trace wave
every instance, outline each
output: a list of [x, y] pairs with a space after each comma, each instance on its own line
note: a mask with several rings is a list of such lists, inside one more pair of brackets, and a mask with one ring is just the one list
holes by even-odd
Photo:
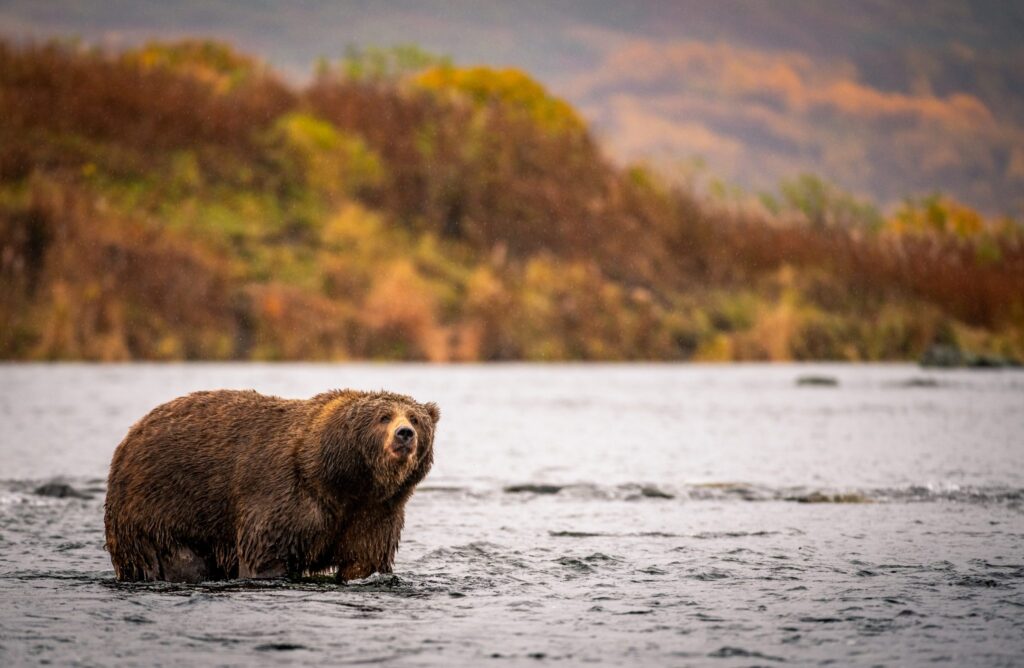
[[[561, 483], [538, 481], [510, 484], [495, 488], [492, 483], [483, 487], [455, 485], [421, 485], [416, 492], [420, 494], [477, 498], [501, 497], [516, 498], [553, 497], [559, 499], [584, 500], [672, 502], [785, 502], [801, 504], [849, 504], [942, 502], [976, 504], [996, 504], [1024, 508], [1024, 488], [1000, 485], [916, 484], [898, 487], [856, 488], [837, 488], [802, 486], [778, 486], [739, 482], [718, 482], [686, 483], [675, 485], [640, 482], [609, 485], [589, 482]], [[105, 494], [105, 482], [97, 479], [80, 479], [57, 478], [49, 480], [0, 480], [0, 506], [20, 504], [35, 505], [48, 505], [56, 503], [102, 501]]]
[[988, 503], [1018, 506], [1024, 503], [1024, 488], [1005, 486], [979, 486], [944, 484], [923, 484], [898, 487], [860, 488], [824, 488], [804, 486], [775, 486], [737, 482], [696, 483], [677, 485], [657, 485], [646, 483], [629, 483], [614, 485], [603, 485], [590, 483], [557, 484], [532, 482], [504, 486], [502, 492], [511, 495], [553, 496], [580, 499], [620, 500], [689, 501], [789, 502], [803, 504], [852, 504], [942, 502], [984, 504]]

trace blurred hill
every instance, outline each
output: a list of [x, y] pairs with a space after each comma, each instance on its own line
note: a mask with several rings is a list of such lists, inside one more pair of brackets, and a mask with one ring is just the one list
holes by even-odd
[[947, 196], [913, 198], [888, 213], [812, 175], [789, 179], [759, 201], [709, 197], [640, 166], [622, 167], [605, 156], [580, 113], [520, 70], [457, 66], [415, 48], [354, 52], [342, 61], [322, 62], [305, 85], [287, 83], [259, 60], [221, 43], [191, 40], [113, 51], [72, 44], [0, 45], [0, 352], [6, 359], [428, 359], [432, 360], [807, 359], [885, 360], [915, 358], [934, 342], [1019, 358], [1024, 350], [1024, 233], [1011, 219], [987, 217]]
[[591, 0], [500, 2], [496, 0], [390, 0], [386, 2], [307, 0], [282, 4], [229, 1], [8, 0], [0, 5], [0, 31], [11, 39], [74, 34], [121, 49], [153, 39], [203, 35], [227, 40], [261, 56], [299, 81], [306, 81], [318, 56], [337, 60], [349, 46], [414, 43], [432, 51], [451, 54], [457, 64], [514, 67], [527, 71], [582, 112], [602, 144], [620, 164], [642, 158], [655, 162], [664, 173], [691, 172], [694, 164], [752, 192], [772, 190], [779, 182], [809, 171], [888, 208], [908, 197], [944, 192], [989, 215], [1024, 214], [1024, 34], [1024, 4], [992, 0], [884, 0], [749, 2], [742, 0], [656, 0], [639, 4]]

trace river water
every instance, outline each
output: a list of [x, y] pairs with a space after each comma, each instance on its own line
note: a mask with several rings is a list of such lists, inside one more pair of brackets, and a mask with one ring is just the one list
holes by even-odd
[[[849, 366], [511, 365], [507, 366], [130, 364], [118, 365], [0, 365], [0, 664], [152, 664], [209, 665], [386, 663], [396, 665], [534, 665], [539, 663], [653, 665], [1019, 665], [1024, 661], [1024, 372], [922, 371], [913, 366]], [[394, 574], [340, 586], [322, 580], [187, 584], [117, 584], [103, 544], [102, 509], [106, 471], [114, 448], [133, 421], [163, 401], [193, 390], [224, 387], [302, 398], [336, 387], [396, 390], [442, 406], [434, 469], [411, 500]], [[798, 384], [807, 375], [830, 377], [837, 385]]]

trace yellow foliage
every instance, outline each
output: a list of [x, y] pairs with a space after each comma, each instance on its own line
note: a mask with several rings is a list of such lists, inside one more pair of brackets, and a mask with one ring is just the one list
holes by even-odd
[[725, 362], [734, 360], [734, 348], [732, 338], [725, 334], [717, 334], [709, 340], [705, 342], [698, 348], [693, 357], [693, 361], [706, 362]]
[[415, 76], [413, 80], [415, 84], [427, 90], [440, 91], [453, 91], [463, 95], [479, 106], [497, 103], [526, 112], [532, 119], [546, 129], [557, 131], [580, 131], [585, 127], [583, 122], [569, 104], [550, 95], [544, 87], [521, 70], [511, 68], [498, 70], [486, 67], [457, 68], [447, 64], [430, 68]]
[[923, 233], [927, 232], [956, 234], [961, 237], [972, 237], [980, 234], [986, 230], [985, 220], [978, 212], [948, 197], [942, 196], [932, 196], [919, 200], [907, 200], [889, 220], [887, 228], [898, 233]]
[[294, 112], [285, 115], [276, 121], [270, 135], [271, 145], [277, 148], [280, 160], [287, 174], [294, 175], [314, 190], [334, 199], [380, 183], [384, 174], [381, 160], [360, 137], [344, 133], [329, 122], [304, 113]]
[[355, 253], [371, 260], [381, 255], [388, 245], [387, 230], [379, 214], [369, 210], [356, 202], [348, 201], [343, 203], [336, 213], [326, 222], [321, 235], [321, 242], [332, 251]]

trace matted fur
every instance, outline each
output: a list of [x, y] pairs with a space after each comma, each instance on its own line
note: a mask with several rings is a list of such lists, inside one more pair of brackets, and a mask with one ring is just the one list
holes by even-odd
[[[193, 392], [156, 408], [132, 427], [113, 455], [105, 509], [106, 544], [118, 579], [192, 581], [241, 577], [274, 577], [337, 569], [339, 579], [348, 580], [391, 570], [404, 520], [404, 504], [432, 466], [434, 429], [440, 415], [436, 404], [419, 404], [410, 397], [386, 392], [331, 391], [306, 400], [289, 400], [248, 391]], [[399, 456], [391, 449], [395, 427], [401, 423], [416, 431], [411, 454]]]

